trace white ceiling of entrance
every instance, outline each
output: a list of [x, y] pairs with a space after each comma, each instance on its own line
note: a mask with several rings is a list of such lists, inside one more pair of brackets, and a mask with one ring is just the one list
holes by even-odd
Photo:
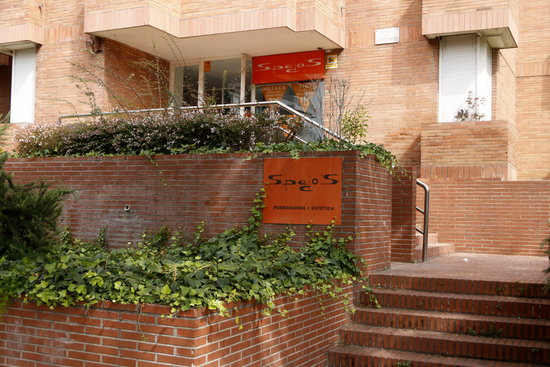
[[111, 39], [121, 42], [130, 46], [159, 56], [170, 61], [178, 63], [187, 63], [201, 59], [210, 59], [236, 57], [243, 53], [252, 56], [256, 56], [314, 50], [319, 48], [326, 49], [340, 48], [339, 46], [321, 34], [315, 31], [296, 32], [284, 27], [250, 31], [219, 34], [185, 38], [176, 38], [149, 25], [109, 31], [93, 32], [94, 35]]

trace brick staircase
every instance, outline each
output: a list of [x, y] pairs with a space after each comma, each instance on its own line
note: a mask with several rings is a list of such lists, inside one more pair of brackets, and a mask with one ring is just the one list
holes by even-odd
[[370, 275], [370, 281], [374, 288], [375, 295], [382, 308], [378, 309], [364, 306], [369, 302], [366, 295], [361, 296], [357, 311], [352, 318], [353, 324], [342, 328], [340, 332], [341, 345], [329, 351], [329, 367], [344, 366], [348, 367], [373, 366], [414, 367], [451, 366], [455, 367], [476, 366], [541, 366], [550, 365], [550, 299], [543, 297], [541, 283], [507, 281], [461, 279], [450, 276], [429, 276], [425, 274], [395, 275], [379, 272]]

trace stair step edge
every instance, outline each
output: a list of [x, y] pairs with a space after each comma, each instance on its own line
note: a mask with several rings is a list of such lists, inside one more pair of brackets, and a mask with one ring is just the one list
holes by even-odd
[[351, 324], [343, 327], [339, 330], [343, 331], [373, 333], [417, 338], [421, 337], [441, 339], [452, 341], [465, 342], [473, 341], [486, 344], [503, 345], [509, 345], [520, 346], [528, 348], [550, 349], [550, 342], [532, 340], [505, 338], [494, 338], [482, 336], [476, 336], [433, 331], [415, 330], [400, 329], [357, 324]]
[[449, 367], [477, 367], [491, 364], [491, 366], [500, 367], [535, 367], [539, 364], [533, 364], [496, 361], [490, 361], [471, 358], [442, 356], [423, 353], [418, 353], [405, 351], [381, 349], [367, 347], [351, 346], [346, 345], [334, 347], [330, 350], [328, 355], [343, 354], [360, 357], [372, 357], [392, 360], [396, 362], [411, 362], [414, 366], [414, 362], [421, 363], [430, 363], [427, 365]]
[[460, 315], [460, 319], [466, 319], [469, 321], [502, 322], [514, 323], [525, 325], [550, 326], [550, 320], [530, 318], [521, 318], [510, 316], [504, 316], [486, 315], [450, 312], [433, 311], [390, 307], [375, 308], [362, 306], [355, 306], [356, 312], [382, 313], [387, 312], [397, 314], [403, 314], [415, 316], [428, 316], [442, 318], [456, 318], [456, 315]]
[[378, 288], [372, 288], [374, 293], [387, 293], [385, 294], [397, 293], [406, 295], [427, 296], [464, 299], [472, 299], [505, 302], [515, 302], [530, 303], [540, 305], [550, 305], [550, 299], [544, 298], [521, 297], [497, 295], [475, 294], [450, 293], [446, 292], [428, 291], [404, 289], [382, 288]]

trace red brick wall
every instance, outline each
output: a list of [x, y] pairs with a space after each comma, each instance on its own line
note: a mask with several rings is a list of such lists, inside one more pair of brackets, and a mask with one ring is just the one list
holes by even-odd
[[[168, 307], [151, 305], [120, 305], [106, 302], [90, 309], [79, 307], [49, 309], [15, 302], [0, 319], [0, 366], [51, 366], [94, 367], [123, 366], [142, 367], [197, 366], [207, 367], [256, 365], [268, 367], [283, 366], [301, 366], [308, 367], [325, 365], [327, 349], [338, 341], [338, 328], [349, 323], [349, 316], [341, 302], [337, 302], [325, 296], [318, 298], [316, 294], [308, 293], [304, 295], [279, 297], [275, 302], [290, 312], [284, 317], [276, 313], [269, 316], [264, 316], [259, 305], [248, 303], [235, 305], [230, 311], [231, 317], [225, 318], [202, 309], [183, 312], [172, 318], [161, 316], [170, 312]], [[240, 316], [240, 325], [235, 322], [235, 316]], [[345, 292], [349, 295], [352, 290], [348, 287]], [[320, 304], [326, 308], [321, 311]]]
[[[65, 200], [64, 221], [76, 236], [87, 239], [95, 239], [102, 228], [107, 226], [106, 237], [111, 245], [120, 246], [138, 242], [143, 231], [147, 229], [157, 230], [164, 224], [191, 234], [203, 220], [206, 224], [206, 235], [218, 233], [234, 226], [246, 223], [255, 195], [262, 186], [263, 172], [263, 158], [254, 158], [247, 154], [156, 156], [153, 162], [142, 156], [106, 157], [13, 158], [6, 163], [6, 170], [13, 173], [16, 181], [44, 180], [58, 183], [76, 191]], [[365, 259], [372, 269], [388, 266], [390, 259], [391, 227], [391, 182], [389, 174], [372, 158], [361, 159], [357, 152], [303, 153], [303, 157], [337, 156], [343, 158], [342, 224], [337, 228], [337, 233], [344, 236], [355, 235], [356, 239], [350, 244], [350, 248]], [[264, 225], [266, 231], [283, 231], [287, 225]], [[305, 226], [296, 226], [299, 233], [305, 232]], [[279, 154], [268, 157], [289, 156]]]
[[545, 255], [539, 244], [550, 234], [549, 222], [550, 216], [550, 181], [508, 181], [502, 182], [473, 181], [439, 182], [426, 180], [431, 189], [430, 222], [430, 232], [439, 234], [439, 242], [455, 243], [456, 252], [466, 252], [517, 255]]
[[111, 110], [115, 108], [138, 109], [167, 107], [169, 71], [170, 67], [168, 62], [160, 58], [156, 58], [150, 54], [109, 39], [103, 40], [104, 46], [105, 68], [105, 80], [108, 90], [108, 99]]
[[[415, 218], [416, 214], [415, 203], [414, 199], [417, 191], [416, 187], [415, 178], [407, 179], [403, 179], [393, 178], [392, 191], [392, 245], [391, 260], [401, 262], [412, 262], [414, 258], [416, 242]], [[413, 173], [410, 177], [416, 177]]]
[[519, 136], [518, 159], [518, 178], [522, 180], [550, 180], [550, 143], [550, 131], [547, 126], [550, 119], [550, 24], [547, 17], [550, 12], [550, 3], [546, 0], [520, 0], [519, 5], [520, 13], [519, 17], [520, 45], [517, 51], [518, 55], [516, 67], [516, 122]]
[[[438, 40], [426, 40], [422, 33], [422, 2], [406, 0], [387, 0], [374, 2], [360, 0], [346, 1], [345, 11], [346, 21], [347, 43], [338, 60], [338, 69], [327, 71], [327, 80], [333, 77], [346, 79], [352, 84], [349, 93], [355, 105], [361, 95], [370, 117], [367, 140], [382, 144], [399, 158], [405, 166], [414, 165], [418, 167], [420, 163], [420, 132], [422, 123], [436, 121], [437, 116], [438, 66]], [[394, 44], [374, 45], [375, 30], [389, 27], [400, 27], [400, 42]]]
[[422, 125], [422, 143], [421, 148], [422, 156], [421, 177], [427, 178], [450, 179], [480, 179], [503, 180], [514, 179], [516, 175], [516, 154], [517, 138], [515, 126], [507, 121], [485, 121], [483, 122], [427, 123]]

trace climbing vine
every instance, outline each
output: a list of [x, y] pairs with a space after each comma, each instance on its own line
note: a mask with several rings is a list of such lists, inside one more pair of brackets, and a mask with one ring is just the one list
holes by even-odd
[[204, 238], [202, 224], [192, 236], [164, 227], [157, 231], [145, 233], [139, 246], [135, 248], [107, 249], [101, 241], [86, 243], [64, 234], [61, 243], [35, 256], [18, 259], [0, 258], [0, 295], [6, 300], [16, 298], [53, 307], [59, 306], [90, 305], [106, 300], [124, 304], [154, 303], [171, 306], [172, 312], [204, 307], [227, 315], [225, 303], [247, 300], [255, 300], [265, 305], [267, 312], [276, 309], [274, 298], [281, 294], [302, 293], [310, 289], [342, 301], [350, 308], [351, 304], [342, 287], [364, 279], [358, 265], [359, 259], [344, 247], [351, 238], [339, 238], [333, 235], [333, 225], [327, 226], [317, 232], [310, 228], [306, 242], [300, 250], [288, 245], [296, 235], [291, 228], [280, 234], [264, 234], [259, 232], [263, 203], [263, 194], [259, 194], [246, 225], [228, 230], [210, 238]]

